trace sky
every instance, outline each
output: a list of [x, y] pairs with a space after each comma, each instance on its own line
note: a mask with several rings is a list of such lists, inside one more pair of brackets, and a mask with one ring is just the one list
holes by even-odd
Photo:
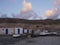
[[[24, 14], [29, 11], [33, 10], [35, 14], [36, 13], [37, 15], [35, 16], [36, 17], [36, 19], [41, 19], [42, 18], [43, 19], [49, 18], [49, 19], [56, 19], [59, 18], [60, 19], [59, 15], [60, 16], [60, 0], [0, 0], [0, 16], [4, 16], [4, 15], [7, 15], [8, 17], [12, 17], [12, 14], [13, 14], [18, 17], [18, 15], [20, 15], [21, 11], [24, 12]], [[32, 15], [29, 19], [31, 19], [31, 17], [32, 17], [33, 20], [34, 15]], [[28, 18], [30, 15], [28, 14]], [[26, 17], [27, 15], [25, 15]], [[24, 17], [21, 17], [24, 18]], [[24, 16], [24, 15], [23, 16]], [[32, 16], [33, 16], [33, 17]], [[34, 19], [35, 19], [35, 18]]]

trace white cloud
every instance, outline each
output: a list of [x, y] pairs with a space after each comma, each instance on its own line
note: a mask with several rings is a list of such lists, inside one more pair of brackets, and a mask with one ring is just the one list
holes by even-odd
[[47, 10], [45, 14], [47, 18], [51, 19], [55, 19], [58, 18], [59, 14], [60, 16], [60, 9], [56, 8], [54, 8], [50, 10]]
[[32, 4], [30, 2], [26, 2], [25, 0], [23, 2], [23, 9], [22, 9], [24, 12], [32, 10]]
[[60, 0], [55, 0], [54, 4], [56, 5], [60, 5]]
[[23, 4], [23, 7], [21, 12], [19, 12], [21, 13], [17, 15], [13, 14], [12, 15], [13, 18], [19, 18], [23, 19], [36, 20], [43, 18], [42, 17], [36, 14], [32, 9], [32, 4], [29, 2], [27, 2], [24, 0], [22, 4]]

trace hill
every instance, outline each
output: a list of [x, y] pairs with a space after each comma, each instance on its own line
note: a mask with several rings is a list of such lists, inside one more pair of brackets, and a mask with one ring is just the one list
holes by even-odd
[[60, 19], [54, 20], [50, 19], [42, 20], [29, 20], [16, 18], [0, 18], [0, 23], [22, 23], [35, 24], [42, 24], [46, 25], [49, 24], [47, 25], [56, 24], [60, 24]]

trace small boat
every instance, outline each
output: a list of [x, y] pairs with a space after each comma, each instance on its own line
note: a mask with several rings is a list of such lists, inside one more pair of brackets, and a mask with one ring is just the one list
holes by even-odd
[[13, 34], [13, 38], [17, 38], [21, 36], [20, 34]]
[[50, 35], [52, 33], [46, 32], [40, 32], [40, 35]]

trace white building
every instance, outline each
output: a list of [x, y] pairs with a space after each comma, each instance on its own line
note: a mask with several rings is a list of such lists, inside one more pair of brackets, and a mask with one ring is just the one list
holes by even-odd
[[[19, 28], [0, 28], [0, 35], [8, 35], [19, 34], [27, 34], [28, 33], [28, 30], [27, 29]], [[29, 32], [30, 33], [31, 33], [31, 29]]]

